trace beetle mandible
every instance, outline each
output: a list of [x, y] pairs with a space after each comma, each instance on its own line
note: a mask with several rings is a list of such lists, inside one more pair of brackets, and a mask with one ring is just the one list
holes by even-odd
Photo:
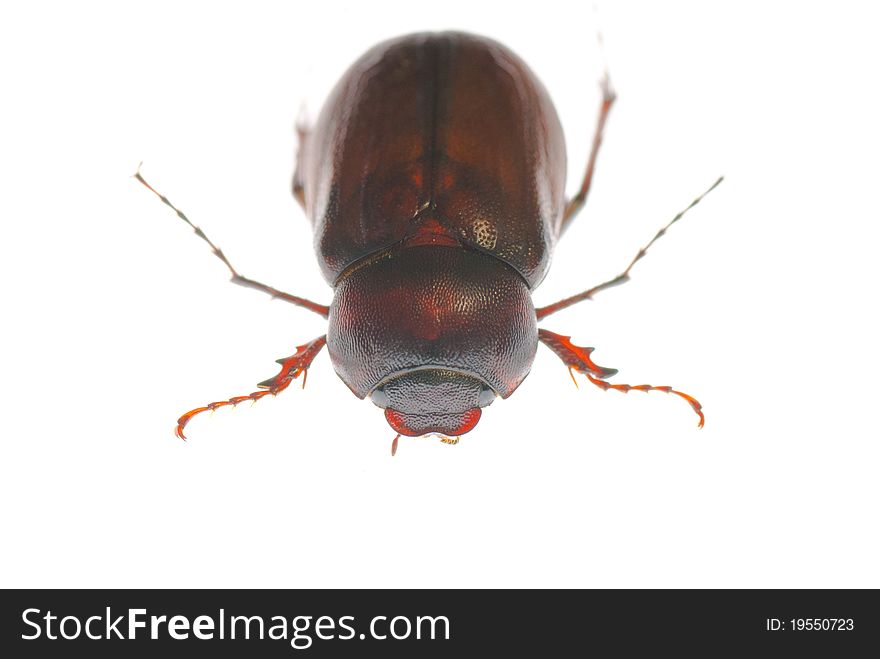
[[136, 172], [135, 177], [177, 213], [229, 268], [234, 283], [251, 287], [308, 309], [329, 319], [327, 334], [298, 347], [295, 354], [282, 360], [279, 374], [259, 384], [260, 391], [194, 409], [180, 417], [175, 433], [184, 439], [183, 428], [198, 413], [279, 393], [306, 371], [325, 344], [335, 371], [358, 398], [371, 397], [397, 435], [391, 446], [394, 455], [399, 437], [437, 434], [450, 444], [475, 427], [484, 408], [497, 397], [509, 398], [529, 373], [539, 341], [549, 347], [570, 368], [604, 390], [658, 390], [679, 396], [690, 404], [703, 426], [702, 406], [691, 396], [667, 386], [612, 384], [607, 380], [618, 371], [594, 364], [590, 348], [577, 346], [569, 338], [538, 327], [542, 318], [628, 280], [630, 271], [657, 239], [720, 182], [721, 178], [662, 228], [618, 276], [566, 299], [535, 309], [530, 295], [546, 276], [555, 244], [587, 199], [607, 117], [616, 98], [606, 73], [603, 78], [601, 108], [585, 173], [575, 197], [565, 199], [566, 153], [561, 123], [545, 88], [521, 59], [495, 40], [458, 32], [412, 34], [376, 45], [352, 65], [332, 91], [311, 131], [298, 125], [300, 142], [292, 192], [313, 225], [315, 248], [324, 278], [335, 289], [331, 306], [317, 304], [240, 275], [210, 238]]

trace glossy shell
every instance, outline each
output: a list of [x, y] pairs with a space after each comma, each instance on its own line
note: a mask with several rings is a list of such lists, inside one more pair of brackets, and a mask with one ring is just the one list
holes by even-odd
[[421, 244], [463, 244], [503, 260], [521, 274], [531, 289], [544, 278], [558, 233], [564, 204], [565, 146], [559, 120], [545, 89], [521, 59], [497, 42], [461, 33], [414, 34], [378, 45], [361, 57], [344, 75], [331, 94], [302, 152], [300, 175], [308, 214], [314, 226], [315, 244], [325, 278], [334, 286], [346, 269], [367, 256], [386, 250]]
[[[502, 398], [508, 397], [528, 374], [537, 348], [538, 337], [535, 311], [525, 282], [508, 266], [498, 260], [468, 249], [439, 245], [420, 245], [374, 259], [348, 273], [337, 286], [329, 316], [328, 345], [336, 372], [358, 397], [363, 398], [391, 377], [410, 371], [428, 368], [456, 371], [478, 377]], [[450, 404], [448, 394], [437, 402]]]

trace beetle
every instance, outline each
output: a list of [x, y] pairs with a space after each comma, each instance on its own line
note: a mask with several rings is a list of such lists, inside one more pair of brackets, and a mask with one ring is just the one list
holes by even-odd
[[400, 436], [437, 435], [450, 444], [475, 427], [484, 409], [497, 397], [509, 398], [528, 375], [539, 343], [547, 345], [572, 372], [582, 373], [593, 385], [622, 392], [659, 390], [684, 399], [704, 423], [700, 402], [689, 395], [667, 386], [612, 384], [607, 380], [618, 371], [593, 363], [590, 348], [575, 345], [570, 338], [538, 327], [539, 320], [629, 279], [631, 269], [667, 230], [719, 183], [720, 179], [663, 227], [618, 276], [557, 303], [535, 308], [531, 295], [547, 274], [555, 243], [586, 203], [606, 122], [616, 97], [606, 72], [602, 80], [602, 99], [590, 155], [578, 193], [566, 200], [566, 150], [561, 124], [547, 91], [525, 63], [506, 47], [488, 38], [457, 32], [409, 34], [374, 46], [352, 65], [333, 89], [312, 130], [298, 124], [299, 143], [292, 192], [313, 225], [315, 249], [322, 274], [335, 293], [328, 307], [241, 276], [210, 238], [137, 172], [134, 177], [177, 213], [229, 268], [234, 283], [259, 290], [328, 318], [328, 333], [298, 347], [294, 355], [279, 360], [280, 373], [258, 385], [259, 391], [198, 407], [180, 417], [175, 433], [184, 440], [185, 425], [199, 413], [279, 393], [306, 371], [325, 344], [336, 373], [359, 399], [371, 397], [395, 432], [392, 456]]

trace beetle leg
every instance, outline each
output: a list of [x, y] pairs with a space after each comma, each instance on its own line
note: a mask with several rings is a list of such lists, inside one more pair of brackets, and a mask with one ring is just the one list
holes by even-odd
[[139, 166], [133, 177], [152, 192], [166, 205], [176, 212], [179, 218], [188, 224], [200, 238], [204, 240], [211, 248], [213, 252], [227, 267], [231, 274], [231, 281], [236, 284], [265, 292], [271, 296], [305, 308], [326, 318], [329, 313], [329, 307], [278, 290], [272, 287], [250, 279], [243, 276], [238, 273], [221, 250], [214, 244], [202, 230], [191, 222], [186, 215], [174, 206], [169, 200], [150, 185], [141, 175]]
[[234, 397], [224, 401], [213, 402], [205, 406], [194, 409], [181, 416], [178, 420], [175, 434], [182, 439], [186, 439], [183, 431], [188, 422], [195, 416], [206, 411], [212, 411], [225, 406], [235, 406], [247, 400], [256, 401], [267, 395], [276, 395], [288, 387], [291, 382], [302, 374], [304, 378], [313, 360], [326, 343], [326, 336], [322, 336], [312, 341], [297, 347], [297, 351], [293, 356], [277, 360], [281, 366], [281, 370], [276, 376], [258, 384], [263, 389], [248, 395]]
[[634, 265], [646, 255], [647, 251], [658, 239], [662, 237], [671, 226], [684, 216], [686, 212], [696, 205], [723, 180], [723, 176], [717, 180], [704, 192], [696, 198], [685, 208], [676, 215], [673, 219], [657, 232], [654, 236], [645, 246], [641, 248], [624, 271], [612, 279], [578, 294], [547, 306], [536, 309], [536, 313], [539, 320], [555, 312], [573, 305], [584, 300], [591, 299], [597, 293], [608, 288], [625, 283], [630, 279], [629, 274]]
[[616, 97], [615, 93], [611, 84], [607, 70], [601, 79], [602, 99], [597, 124], [585, 173], [579, 189], [573, 198], [567, 201], [561, 224], [560, 231], [564, 231], [570, 221], [578, 214], [585, 204], [590, 188], [597, 158], [602, 143], [604, 130], [607, 119]]
[[296, 158], [296, 163], [293, 180], [293, 195], [304, 211], [306, 210], [304, 191], [304, 183], [302, 179], [301, 173], [303, 169], [303, 160], [306, 143], [310, 132], [301, 113], [296, 124], [296, 128], [298, 139], [298, 144]]
[[604, 381], [618, 372], [614, 369], [608, 369], [597, 365], [589, 358], [593, 348], [577, 346], [570, 341], [570, 337], [565, 337], [543, 329], [539, 329], [539, 339], [552, 350], [568, 367], [585, 375], [591, 383], [606, 391], [610, 389], [626, 393], [632, 390], [645, 391], [658, 391], [674, 394], [687, 401], [699, 418], [698, 427], [702, 428], [704, 424], [704, 417], [701, 404], [693, 397], [683, 392], [678, 391], [669, 386], [614, 384]]
[[570, 341], [570, 337], [559, 335], [539, 327], [538, 334], [539, 340], [549, 347], [563, 362], [566, 366], [581, 373], [590, 373], [602, 379], [606, 379], [619, 372], [615, 369], [598, 366], [591, 360], [590, 355], [595, 348], [576, 346]]

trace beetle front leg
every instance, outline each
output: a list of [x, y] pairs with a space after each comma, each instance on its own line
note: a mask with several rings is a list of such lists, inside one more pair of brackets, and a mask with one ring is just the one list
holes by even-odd
[[149, 184], [142, 176], [139, 167], [133, 177], [159, 198], [165, 205], [174, 210], [178, 217], [191, 227], [197, 235], [209, 245], [214, 253], [230, 270], [232, 283], [262, 291], [275, 298], [280, 299], [305, 308], [326, 318], [329, 313], [329, 306], [321, 305], [306, 299], [286, 293], [267, 285], [245, 277], [239, 274], [224, 254], [221, 249], [216, 246], [201, 229], [192, 223], [185, 214], [173, 205], [168, 199]]
[[678, 391], [669, 386], [614, 384], [604, 381], [618, 372], [616, 369], [609, 369], [597, 365], [589, 358], [594, 348], [577, 346], [570, 341], [570, 337], [559, 335], [544, 329], [539, 329], [539, 340], [549, 347], [569, 368], [570, 372], [574, 370], [584, 374], [591, 383], [606, 391], [610, 389], [626, 393], [632, 390], [645, 391], [659, 391], [676, 395], [685, 400], [699, 417], [698, 427], [702, 428], [705, 420], [701, 404], [693, 397], [683, 392]]
[[234, 397], [224, 401], [213, 402], [205, 406], [194, 409], [181, 416], [178, 420], [175, 434], [181, 439], [186, 439], [183, 431], [188, 422], [195, 416], [206, 411], [212, 411], [225, 406], [236, 406], [240, 403], [249, 400], [255, 402], [265, 396], [270, 395], [274, 396], [286, 389], [292, 381], [301, 375], [303, 376], [303, 387], [305, 387], [307, 371], [314, 359], [326, 343], [326, 336], [322, 336], [312, 341], [297, 347], [296, 353], [290, 357], [277, 360], [281, 367], [280, 371], [276, 376], [258, 384], [263, 390], [246, 395]]

